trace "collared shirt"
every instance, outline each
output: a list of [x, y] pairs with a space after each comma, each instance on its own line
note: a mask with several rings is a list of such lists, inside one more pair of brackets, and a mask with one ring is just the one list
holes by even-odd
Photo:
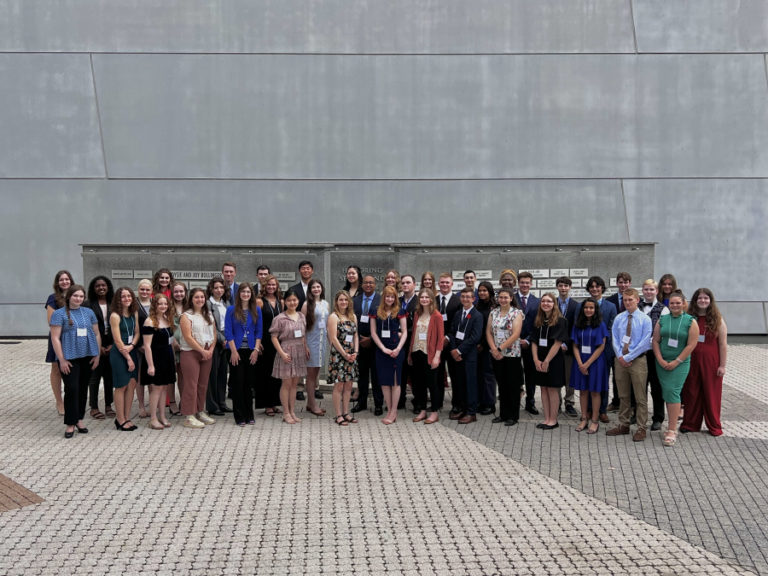
[[624, 346], [622, 340], [626, 334], [627, 325], [629, 314], [627, 311], [618, 314], [614, 320], [612, 332], [612, 340], [613, 348], [617, 358], [623, 357], [626, 362], [630, 362], [651, 349], [652, 324], [651, 319], [640, 310], [636, 309], [632, 314], [632, 327], [628, 353], [623, 355], [622, 351]]
[[568, 306], [569, 300], [570, 302], [570, 297], [569, 297], [564, 300], [564, 301], [559, 298], [558, 299], [558, 304], [562, 315], [565, 317]]
[[370, 314], [370, 309], [374, 295], [374, 292], [369, 297], [363, 293], [362, 300], [362, 304], [361, 309], [363, 314], [366, 315]]

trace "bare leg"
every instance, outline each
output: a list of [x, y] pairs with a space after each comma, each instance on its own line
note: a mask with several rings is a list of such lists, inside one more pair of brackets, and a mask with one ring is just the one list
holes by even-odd
[[113, 397], [115, 405], [116, 419], [119, 424], [124, 424], [127, 419], [124, 416], [124, 410], [125, 398], [124, 394], [126, 390], [126, 386], [122, 388], [114, 388]]
[[[137, 383], [135, 379], [131, 379], [128, 384], [125, 399], [126, 406], [125, 404], [126, 419], [131, 420], [130, 415], [132, 408], [134, 393], [137, 386]], [[141, 409], [144, 410], [143, 404]], [[143, 396], [143, 390], [142, 392], [142, 398]]]
[[[397, 409], [399, 401], [401, 394], [401, 386], [395, 383], [391, 389], [391, 403], [387, 403], [388, 409], [388, 418], [393, 424], [397, 419], [398, 414]], [[434, 417], [437, 417], [436, 412]]]
[[136, 397], [138, 402], [139, 408], [139, 418], [146, 418], [147, 416], [144, 391], [144, 386], [136, 386]]
[[161, 423], [158, 417], [158, 412], [161, 396], [165, 390], [164, 386], [150, 385], [149, 399], [150, 417], [150, 424], [156, 426]]
[[343, 385], [342, 406], [343, 412], [341, 413], [345, 414], [349, 413], [349, 407], [350, 399], [352, 391], [352, 381], [348, 382], [344, 382]]
[[584, 391], [580, 391], [579, 396], [582, 420], [583, 419], [589, 420], [591, 415], [588, 410], [589, 400], [591, 392], [585, 390]]
[[342, 402], [344, 383], [340, 382], [335, 382], [332, 394], [332, 399], [334, 407], [335, 415], [337, 417], [341, 416], [344, 413], [342, 409]]
[[388, 408], [387, 415], [381, 420], [385, 424], [392, 424], [392, 395], [393, 387], [384, 385], [381, 386], [384, 400]]
[[306, 411], [315, 412], [318, 410], [316, 404], [315, 393], [318, 383], [320, 368], [318, 367], [307, 367], [306, 388]]
[[280, 398], [283, 414], [283, 421], [290, 424], [294, 423], [294, 422], [290, 414], [290, 410], [288, 396], [290, 392], [290, 379], [282, 379], [282, 382], [280, 390]]
[[591, 399], [593, 408], [592, 415], [592, 419], [589, 426], [589, 430], [595, 433], [599, 428], [599, 408], [601, 400], [601, 394], [598, 392], [591, 392]]
[[559, 407], [559, 388], [554, 388], [544, 387], [541, 389], [542, 397], [542, 401], [545, 417], [545, 425], [554, 425], [557, 421], [557, 411]]
[[295, 423], [301, 422], [301, 419], [296, 416], [295, 411], [296, 400], [296, 396], [298, 385], [300, 378], [294, 378], [289, 380], [290, 393], [288, 397], [288, 404], [290, 412], [291, 417]]
[[62, 393], [62, 379], [58, 364], [54, 362], [51, 363], [50, 378], [51, 387], [55, 399], [57, 411], [60, 415], [64, 415], [64, 405]]
[[668, 403], [666, 404], [669, 418], [668, 423], [668, 430], [670, 431], [677, 432], [678, 426], [678, 418], [681, 412], [681, 404], [677, 403], [673, 404]]

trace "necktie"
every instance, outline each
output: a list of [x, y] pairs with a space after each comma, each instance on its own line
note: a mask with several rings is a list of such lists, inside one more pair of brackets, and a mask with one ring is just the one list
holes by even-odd
[[441, 298], [441, 303], [440, 310], [441, 314], [445, 314], [446, 308], [446, 297], [443, 295]]
[[521, 296], [522, 310], [524, 310], [526, 309], [527, 301], [527, 297], [524, 295]]
[[627, 341], [624, 345], [622, 350], [622, 354], [625, 355], [629, 352], [629, 340], [631, 336], [632, 326], [632, 314], [628, 314], [627, 325], [625, 336], [626, 334]]
[[368, 315], [370, 304], [370, 299], [368, 298], [364, 298], [363, 315]]

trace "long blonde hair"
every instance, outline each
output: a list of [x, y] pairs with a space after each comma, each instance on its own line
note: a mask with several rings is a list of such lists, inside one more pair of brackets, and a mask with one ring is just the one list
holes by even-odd
[[[346, 320], [353, 321], [355, 317], [354, 312], [354, 308], [353, 304], [352, 299], [349, 294], [346, 290], [339, 290], [334, 297], [334, 301], [333, 310], [339, 318], [345, 318]], [[338, 305], [338, 301], [341, 296], [345, 296], [348, 300], [348, 304], [346, 313], [342, 313]]]

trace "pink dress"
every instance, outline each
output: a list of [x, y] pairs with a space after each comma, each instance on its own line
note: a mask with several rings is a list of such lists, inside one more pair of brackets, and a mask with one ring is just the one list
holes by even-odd
[[285, 362], [278, 352], [275, 358], [272, 374], [273, 378], [283, 379], [305, 377], [307, 373], [307, 362], [305, 345], [306, 327], [306, 320], [304, 315], [299, 312], [297, 320], [292, 320], [283, 312], [273, 319], [269, 331], [271, 335], [276, 335], [284, 352], [291, 357], [291, 362]]

